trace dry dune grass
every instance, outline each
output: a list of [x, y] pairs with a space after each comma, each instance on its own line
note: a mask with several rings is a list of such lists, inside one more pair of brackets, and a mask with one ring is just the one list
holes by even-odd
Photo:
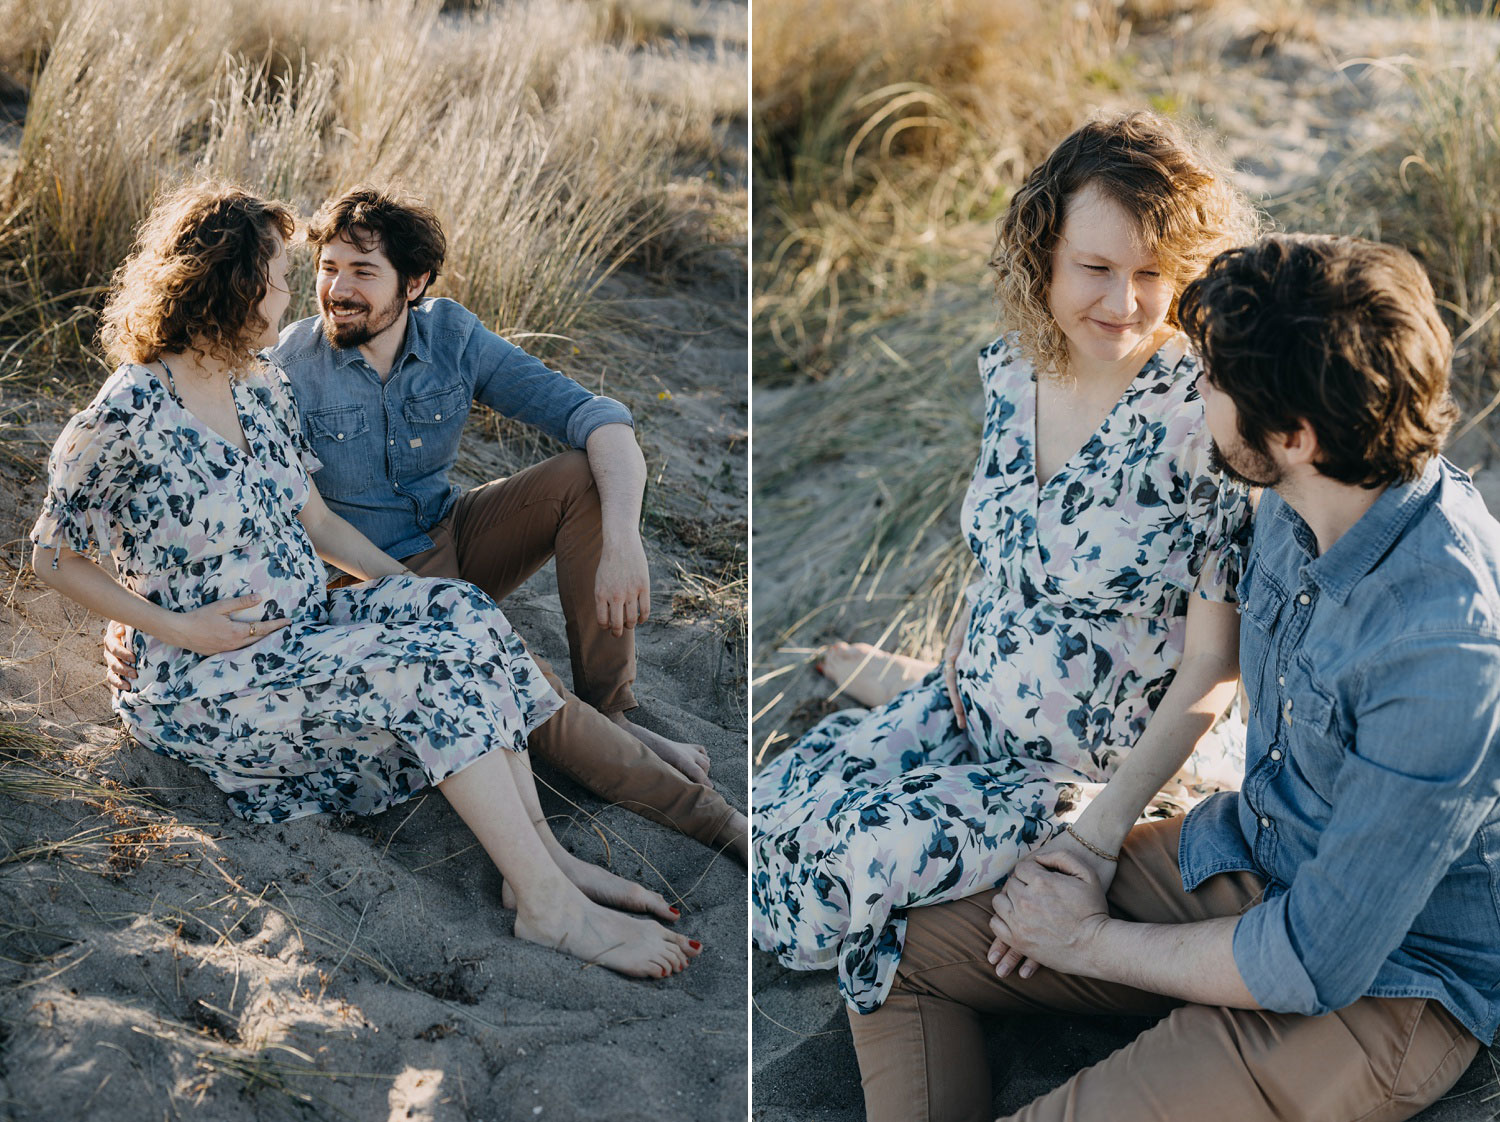
[[[1500, 61], [1489, 55], [1437, 62], [1400, 58], [1372, 62], [1400, 73], [1411, 96], [1382, 121], [1388, 139], [1374, 148], [1351, 154], [1319, 199], [1290, 206], [1287, 221], [1301, 228], [1335, 229], [1405, 246], [1423, 262], [1438, 292], [1456, 341], [1455, 388], [1466, 415], [1461, 431], [1477, 431], [1500, 402], [1500, 186]], [[1500, 451], [1500, 445], [1490, 438], [1491, 450]]]
[[[577, 0], [536, 0], [485, 9], [457, 21], [434, 0], [378, 0], [370, 4], [144, 2], [140, 0], [2, 0], [0, 21], [15, 29], [0, 66], [33, 80], [17, 169], [2, 199], [11, 282], [34, 308], [64, 292], [91, 295], [128, 248], [133, 228], [162, 184], [200, 172], [218, 172], [309, 209], [330, 192], [366, 179], [398, 184], [428, 198], [445, 220], [453, 253], [440, 291], [466, 303], [498, 330], [563, 332], [573, 325], [608, 272], [655, 240], [672, 237], [678, 209], [666, 205], [670, 166], [684, 153], [712, 160], [741, 68], [708, 52], [695, 79], [647, 84], [637, 80], [652, 51], [620, 40], [619, 23], [629, 6], [602, 7]], [[695, 9], [680, 4], [665, 13], [663, 27], [686, 23]]]
[[752, 97], [756, 121], [757, 369], [761, 377], [774, 377], [777, 368], [815, 374], [831, 370], [849, 327], [929, 286], [937, 277], [957, 227], [996, 213], [1024, 167], [1058, 131], [1074, 120], [1089, 91], [1089, 76], [1108, 55], [1122, 26], [1113, 5], [1035, 5], [1016, 0], [947, 0], [930, 6], [880, 0], [847, 12], [835, 4], [770, 2], [756, 5]]

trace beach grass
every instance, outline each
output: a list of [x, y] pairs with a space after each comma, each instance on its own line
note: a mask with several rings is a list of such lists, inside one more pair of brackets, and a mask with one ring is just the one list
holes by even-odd
[[[13, 31], [0, 55], [0, 69], [26, 88], [25, 123], [12, 176], [0, 193], [0, 273], [7, 295], [0, 337], [23, 341], [2, 377], [73, 316], [82, 318], [75, 342], [88, 346], [89, 315], [157, 190], [181, 178], [213, 173], [281, 198], [307, 213], [326, 196], [364, 180], [401, 187], [425, 198], [439, 212], [449, 236], [450, 260], [435, 291], [463, 302], [501, 333], [527, 333], [544, 354], [589, 316], [597, 287], [611, 272], [658, 244], [684, 249], [682, 227], [693, 211], [669, 187], [685, 160], [712, 163], [730, 158], [726, 125], [743, 119], [743, 63], [716, 49], [734, 29], [682, 3], [643, 6], [555, 0], [476, 6], [460, 20], [435, 0], [378, 0], [370, 4], [231, 3], [211, 5], [120, 0], [2, 0], [0, 18]], [[684, 68], [665, 64], [658, 37], [677, 33], [710, 39]], [[294, 314], [310, 313], [305, 254], [293, 278], [303, 296]]]

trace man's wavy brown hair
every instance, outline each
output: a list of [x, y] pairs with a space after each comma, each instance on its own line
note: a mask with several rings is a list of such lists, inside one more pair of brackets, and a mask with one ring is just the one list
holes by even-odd
[[1136, 217], [1144, 243], [1152, 249], [1175, 294], [1166, 322], [1177, 327], [1176, 297], [1221, 250], [1253, 240], [1260, 225], [1255, 211], [1203, 145], [1192, 143], [1177, 125], [1153, 113], [1135, 112], [1087, 123], [1065, 138], [1040, 165], [1030, 172], [997, 223], [997, 235], [989, 266], [995, 270], [1001, 323], [1014, 332], [1039, 371], [1065, 376], [1068, 372], [1067, 343], [1051, 312], [1048, 300], [1054, 253], [1063, 229], [1068, 202], [1089, 184]]
[[1207, 377], [1235, 404], [1239, 433], [1249, 447], [1264, 453], [1271, 435], [1294, 432], [1307, 420], [1319, 441], [1318, 472], [1339, 482], [1371, 488], [1415, 479], [1441, 447], [1459, 412], [1448, 391], [1453, 342], [1437, 310], [1431, 283], [1419, 263], [1403, 249], [1350, 237], [1272, 234], [1251, 245], [1224, 252], [1181, 296], [1182, 325], [1203, 358]]
[[201, 357], [216, 359], [234, 369], [246, 366], [256, 342], [268, 326], [258, 311], [268, 289], [270, 260], [297, 229], [294, 214], [284, 203], [263, 199], [240, 187], [217, 180], [199, 180], [173, 188], [159, 197], [138, 232], [134, 250], [114, 274], [102, 318], [99, 341], [112, 362], [152, 363], [164, 353], [192, 350]]
[[381, 252], [389, 259], [397, 275], [400, 290], [404, 292], [409, 281], [426, 273], [424, 288], [407, 302], [414, 306], [437, 279], [446, 256], [446, 238], [436, 213], [417, 198], [362, 184], [325, 203], [309, 221], [305, 233], [306, 243], [318, 249], [343, 236], [362, 253]]

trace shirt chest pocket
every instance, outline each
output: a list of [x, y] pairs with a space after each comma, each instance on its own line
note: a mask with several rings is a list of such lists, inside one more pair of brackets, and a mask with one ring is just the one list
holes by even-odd
[[1331, 804], [1335, 786], [1345, 758], [1345, 739], [1340, 732], [1335, 703], [1312, 683], [1312, 672], [1304, 657], [1298, 656], [1288, 677], [1287, 687], [1280, 701], [1281, 709], [1279, 718], [1284, 730], [1284, 750], [1291, 766], [1320, 799]]
[[1240, 639], [1241, 675], [1247, 693], [1251, 698], [1280, 696], [1279, 683], [1266, 679], [1276, 671], [1272, 654], [1276, 621], [1287, 599], [1287, 593], [1276, 579], [1264, 570], [1253, 556], [1237, 588], [1241, 621]]
[[402, 410], [407, 429], [407, 435], [400, 453], [402, 462], [418, 473], [446, 469], [456, 457], [458, 443], [470, 404], [470, 396], [463, 385], [413, 395], [404, 401]]
[[313, 479], [322, 495], [337, 499], [351, 499], [367, 490], [375, 481], [378, 468], [385, 461], [380, 449], [371, 447], [370, 430], [364, 406], [357, 404], [345, 404], [308, 411], [305, 415], [310, 442], [323, 467]]

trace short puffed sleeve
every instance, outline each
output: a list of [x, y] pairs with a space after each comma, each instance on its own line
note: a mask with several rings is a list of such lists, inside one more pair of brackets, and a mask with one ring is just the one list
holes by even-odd
[[48, 485], [41, 513], [29, 536], [37, 546], [57, 550], [62, 546], [82, 554], [94, 543], [105, 554], [115, 546], [116, 513], [129, 501], [140, 466], [129, 412], [113, 399], [105, 396], [74, 416], [66, 425], [49, 454]]
[[305, 470], [310, 474], [317, 472], [324, 466], [313, 450], [304, 432], [299, 408], [287, 374], [278, 366], [267, 364], [258, 395], [279, 432], [291, 446]]

